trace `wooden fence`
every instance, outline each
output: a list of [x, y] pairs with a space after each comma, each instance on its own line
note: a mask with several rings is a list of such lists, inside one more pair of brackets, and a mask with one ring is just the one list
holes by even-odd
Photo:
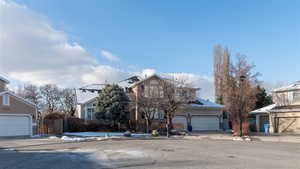
[[44, 135], [51, 134], [59, 135], [63, 134], [63, 119], [47, 120], [49, 119], [43, 119], [39, 121], [38, 128], [38, 134]]

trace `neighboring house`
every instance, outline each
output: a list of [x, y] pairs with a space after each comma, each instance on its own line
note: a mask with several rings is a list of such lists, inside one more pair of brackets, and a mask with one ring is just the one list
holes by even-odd
[[89, 85], [77, 90], [76, 89], [77, 102], [76, 113], [78, 118], [84, 119], [87, 120], [96, 120], [96, 119], [95, 115], [96, 111], [97, 98], [99, 94], [98, 91], [104, 86], [100, 85]]
[[263, 124], [270, 124], [270, 132], [274, 133], [275, 132], [281, 133], [284, 132], [296, 133], [300, 133], [300, 81], [288, 85], [274, 90], [273, 90], [272, 94], [275, 104], [250, 112], [249, 114], [254, 114], [256, 117], [256, 125], [257, 131], [263, 131]]
[[[173, 119], [173, 124], [182, 124], [183, 128], [186, 129], [189, 122], [192, 126], [195, 131], [212, 130], [220, 130], [222, 125], [222, 114], [223, 106], [213, 103], [209, 101], [197, 98], [197, 92], [200, 88], [187, 88], [187, 86], [184, 90], [184, 94], [189, 95], [191, 100], [186, 101], [191, 103], [190, 104], [184, 105], [175, 113], [175, 117]], [[138, 100], [143, 97], [149, 98], [153, 97], [159, 99], [163, 102], [164, 100], [164, 94], [163, 87], [161, 81], [170, 80], [162, 78], [157, 75], [153, 75], [128, 87], [130, 96], [131, 97], [135, 97], [135, 100]], [[131, 120], [137, 122], [143, 119], [141, 111], [137, 103], [134, 111], [131, 111]], [[160, 121], [164, 119], [164, 112], [160, 110], [156, 110], [156, 114], [154, 114], [154, 120]], [[177, 91], [176, 96], [181, 97], [182, 91], [178, 89], [178, 93]]]
[[[185, 130], [187, 127], [189, 121], [193, 127], [193, 130], [218, 130], [222, 129], [222, 114], [223, 106], [214, 103], [203, 99], [197, 98], [197, 94], [198, 88], [185, 88], [185, 90], [193, 99], [190, 104], [185, 105], [180, 108], [173, 119], [173, 124], [181, 124]], [[142, 97], [150, 98], [154, 97], [158, 99], [163, 99], [164, 95], [163, 91], [163, 87], [160, 85], [162, 80], [168, 80], [155, 75], [153, 75], [127, 87], [126, 88], [128, 95], [131, 100], [138, 100]], [[89, 85], [85, 87], [80, 90], [77, 90], [77, 116], [82, 119], [91, 120], [95, 120], [95, 110], [97, 102], [98, 91], [102, 86]], [[138, 122], [145, 121], [140, 109], [137, 104], [136, 107], [130, 111], [130, 122]], [[154, 117], [154, 122], [162, 122], [164, 119], [164, 113], [160, 110], [156, 110]]]
[[37, 110], [36, 105], [15, 94], [7, 89], [6, 86], [9, 82], [8, 80], [0, 76], [0, 137], [3, 136], [29, 136], [36, 130], [36, 126]]

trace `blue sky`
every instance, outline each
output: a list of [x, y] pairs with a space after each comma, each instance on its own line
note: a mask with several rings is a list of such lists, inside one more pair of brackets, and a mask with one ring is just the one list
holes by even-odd
[[300, 67], [300, 0], [285, 1], [281, 0], [191, 0], [187, 1], [171, 0], [160, 1], [156, 0], [91, 0], [87, 1], [61, 0], [0, 0], [0, 73], [10, 79], [14, 87], [23, 83], [30, 83], [38, 85], [53, 83], [63, 87], [77, 87], [92, 83], [117, 82], [134, 74], [144, 75], [156, 73], [185, 78], [196, 87], [202, 88], [201, 95], [206, 98], [213, 98], [213, 84], [212, 51], [214, 46], [219, 44], [229, 48], [233, 58], [238, 52], [247, 56], [248, 61], [256, 65], [255, 71], [262, 73], [260, 80], [264, 81], [270, 90], [279, 81], [287, 83], [299, 80]]
[[122, 63], [113, 64], [121, 68], [131, 65], [138, 69], [147, 68], [152, 68], [162, 72], [184, 72], [212, 76], [212, 47], [217, 44], [229, 47], [233, 54], [237, 52], [247, 55], [249, 61], [257, 66], [256, 70], [263, 74], [261, 79], [267, 81], [299, 81], [300, 67], [300, 1], [294, 0], [287, 1], [275, 0], [240, 1], [236, 0], [222, 1], [199, 0], [189, 1], [176, 1], [116, 0], [91, 0], [87, 1], [55, 0], [21, 0], [16, 2], [20, 3], [37, 12], [42, 14], [50, 20], [54, 27], [68, 33], [69, 38], [83, 46], [91, 53], [99, 58], [99, 62], [103, 63], [107, 62], [101, 58], [99, 50], [104, 49], [111, 51], [122, 59]]

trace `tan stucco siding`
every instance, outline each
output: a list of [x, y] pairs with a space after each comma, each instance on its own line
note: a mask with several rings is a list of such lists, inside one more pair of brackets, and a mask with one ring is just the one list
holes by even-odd
[[[36, 108], [32, 105], [25, 103], [19, 99], [11, 95], [9, 95], [10, 97], [10, 105], [8, 106], [3, 105], [2, 98], [4, 97], [0, 96], [0, 113], [5, 114], [29, 114], [33, 115], [31, 116], [36, 118]], [[33, 121], [35, 121], [34, 118]]]

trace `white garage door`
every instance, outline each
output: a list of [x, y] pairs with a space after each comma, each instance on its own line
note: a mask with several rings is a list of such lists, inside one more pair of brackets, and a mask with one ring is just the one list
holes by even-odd
[[185, 130], [186, 128], [187, 130], [187, 121], [186, 117], [182, 116], [175, 116], [172, 121], [174, 125], [174, 123], [179, 123], [183, 124]]
[[192, 125], [192, 129], [195, 130], [199, 131], [203, 130], [201, 131], [208, 130], [219, 130], [219, 119], [215, 116], [207, 117], [193, 116], [191, 121]]
[[31, 135], [32, 127], [31, 119], [29, 116], [23, 115], [0, 115], [0, 136], [22, 136]]

